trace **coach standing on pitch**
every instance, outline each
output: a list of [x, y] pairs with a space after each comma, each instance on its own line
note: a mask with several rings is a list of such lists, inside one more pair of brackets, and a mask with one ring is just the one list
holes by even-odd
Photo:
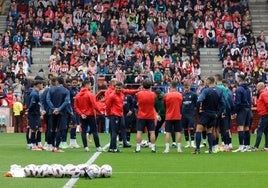
[[88, 147], [86, 136], [87, 130], [88, 130], [88, 126], [90, 126], [90, 130], [93, 135], [94, 141], [96, 147], [98, 152], [100, 152], [105, 151], [100, 146], [99, 136], [98, 135], [96, 121], [95, 117], [96, 111], [100, 111], [95, 99], [95, 97], [90, 90], [91, 86], [91, 84], [89, 80], [84, 80], [82, 84], [82, 87], [80, 91], [76, 96], [74, 100], [74, 109], [80, 117], [80, 119], [82, 127], [82, 131], [81, 135], [84, 148], [86, 152], [90, 151]]
[[263, 132], [265, 136], [265, 145], [264, 150], [267, 151], [268, 151], [268, 91], [265, 91], [265, 84], [262, 82], [261, 82], [257, 84], [258, 99], [257, 100], [257, 110], [258, 114], [260, 117], [258, 125], [257, 132], [256, 140], [255, 144], [253, 148], [253, 151], [258, 151], [258, 150], [261, 140]]
[[215, 81], [214, 77], [207, 77], [206, 82], [207, 88], [204, 88], [198, 98], [197, 103], [197, 108], [199, 111], [199, 121], [196, 128], [196, 148], [194, 152], [191, 153], [194, 154], [200, 154], [200, 147], [202, 131], [203, 131], [204, 127], [207, 129], [207, 132], [209, 147], [208, 153], [212, 154], [213, 137], [212, 133], [214, 125], [215, 125], [217, 117], [222, 116], [223, 112], [225, 108], [225, 103], [222, 90], [215, 86]]
[[250, 145], [249, 147], [250, 141], [250, 130], [249, 132], [250, 124], [252, 119], [251, 104], [252, 106], [251, 92], [246, 82], [245, 84], [245, 76], [243, 75], [238, 75], [237, 81], [239, 85], [237, 88], [236, 93], [236, 97], [234, 103], [235, 108], [234, 112], [236, 113], [237, 118], [238, 134], [239, 144], [239, 148], [233, 151], [234, 152], [239, 152], [250, 151]]
[[[55, 132], [56, 138], [56, 143], [54, 148], [51, 152], [65, 152], [61, 150], [60, 151], [59, 147], [62, 137], [67, 128], [67, 119], [68, 111], [67, 107], [70, 102], [70, 94], [68, 90], [63, 86], [64, 82], [64, 80], [62, 77], [58, 77], [56, 82], [56, 86], [51, 87], [48, 92], [46, 97], [46, 101], [49, 107], [49, 114], [51, 114], [50, 119], [51, 117], [52, 128], [52, 132]], [[51, 139], [54, 140], [54, 138]]]

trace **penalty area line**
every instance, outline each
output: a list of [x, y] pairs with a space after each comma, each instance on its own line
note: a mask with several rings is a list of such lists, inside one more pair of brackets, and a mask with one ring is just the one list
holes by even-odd
[[[62, 187], [65, 188], [72, 188], [74, 185], [79, 179], [80, 178], [72, 178]], [[95, 152], [94, 155], [84, 164], [90, 165], [99, 157], [102, 152]], [[104, 150], [108, 148], [109, 147], [109, 143], [107, 144], [103, 147]]]

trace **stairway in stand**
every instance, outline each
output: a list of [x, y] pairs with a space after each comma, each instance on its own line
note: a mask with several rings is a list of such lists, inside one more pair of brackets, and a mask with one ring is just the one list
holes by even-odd
[[222, 74], [222, 63], [223, 62], [219, 61], [218, 53], [219, 55], [219, 49], [217, 48], [200, 48], [200, 61], [201, 75], [202, 79], [203, 79], [209, 76], [213, 76], [216, 74]]
[[4, 35], [4, 34], [6, 27], [6, 22], [9, 9], [11, 2], [10, 0], [5, 0], [6, 2], [5, 14], [4, 15], [0, 15], [0, 33]]
[[47, 75], [48, 73], [49, 58], [51, 54], [51, 48], [47, 48], [44, 47], [40, 48], [34, 48], [32, 49], [32, 53], [33, 63], [35, 63], [31, 65], [31, 70], [33, 72], [28, 75], [34, 77], [35, 77], [40, 69], [42, 68], [43, 69], [45, 74]]
[[266, 42], [268, 42], [268, 5], [267, 0], [250, 0], [249, 3], [249, 8], [251, 13], [252, 19], [252, 24], [254, 35], [255, 37], [259, 35], [261, 31], [264, 31], [267, 37], [266, 38]]

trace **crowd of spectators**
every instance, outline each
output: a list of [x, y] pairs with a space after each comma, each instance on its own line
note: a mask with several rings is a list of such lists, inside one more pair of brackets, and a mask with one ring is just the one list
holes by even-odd
[[59, 75], [69, 78], [78, 76], [81, 81], [88, 77], [97, 79], [103, 77], [107, 83], [113, 77], [127, 84], [137, 84], [146, 79], [151, 79], [157, 86], [167, 86], [171, 80], [176, 80], [183, 84], [186, 80], [196, 86], [200, 83], [202, 73], [200, 67], [200, 48], [219, 48], [219, 61], [223, 66], [223, 75], [234, 88], [237, 74], [247, 74], [248, 82], [253, 84], [261, 80], [264, 81], [268, 80], [267, 53], [264, 32], [260, 33], [255, 41], [251, 25], [252, 20], [247, 1], [242, 0], [123, 0], [35, 0], [12, 0], [8, 14], [5, 33], [0, 34], [0, 82], [5, 84], [8, 90], [17, 79], [21, 85], [25, 85], [25, 80], [31, 69], [32, 60], [31, 53], [32, 48], [37, 48], [48, 43], [52, 45], [51, 54], [47, 65], [50, 75]]

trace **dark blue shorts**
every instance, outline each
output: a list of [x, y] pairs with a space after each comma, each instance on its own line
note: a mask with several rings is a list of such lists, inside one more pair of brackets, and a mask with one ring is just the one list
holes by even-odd
[[183, 115], [182, 118], [181, 122], [182, 126], [184, 129], [193, 128], [195, 127], [195, 117], [193, 116], [187, 115]]
[[40, 128], [41, 126], [41, 122], [40, 115], [28, 115], [28, 124], [31, 130], [36, 130]]
[[223, 127], [223, 131], [225, 131], [231, 129], [232, 121], [231, 120], [231, 116], [230, 115], [226, 115], [222, 120]]
[[198, 124], [200, 124], [207, 128], [211, 128], [215, 126], [216, 122], [216, 114], [214, 113], [206, 112], [202, 112], [199, 117], [199, 121]]
[[145, 126], [146, 127], [148, 131], [155, 131], [155, 126], [154, 119], [141, 119], [137, 118], [136, 127], [137, 127], [137, 131], [144, 131]]
[[180, 132], [182, 131], [181, 120], [166, 120], [165, 125], [165, 131], [171, 133], [172, 131], [176, 132]]
[[240, 109], [237, 113], [237, 121], [236, 121], [238, 126], [250, 126], [252, 119], [252, 112], [250, 108], [244, 108]]

